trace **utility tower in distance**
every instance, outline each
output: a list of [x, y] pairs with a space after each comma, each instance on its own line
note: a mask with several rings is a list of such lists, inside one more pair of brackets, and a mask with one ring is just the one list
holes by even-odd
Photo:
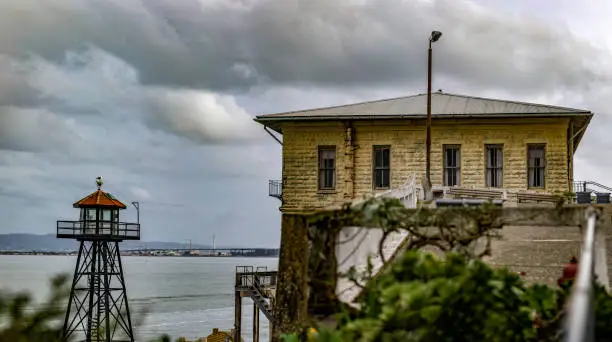
[[80, 244], [63, 330], [64, 338], [73, 340], [91, 342], [134, 342], [134, 337], [119, 246], [119, 242], [126, 240], [140, 240], [140, 223], [125, 223], [119, 221], [119, 210], [126, 209], [126, 205], [116, 199], [111, 194], [101, 190], [103, 182], [100, 176], [96, 180], [98, 190], [75, 203], [72, 207], [81, 209], [79, 219], [75, 221], [57, 221], [57, 238], [66, 238], [78, 240]]

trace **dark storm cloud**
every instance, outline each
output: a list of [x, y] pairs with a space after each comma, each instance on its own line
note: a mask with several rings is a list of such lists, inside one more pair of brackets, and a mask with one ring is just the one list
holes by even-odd
[[[211, 1], [184, 0], [179, 2], [162, 0], [148, 1], [99, 0], [86, 2], [50, 0], [43, 3], [31, 0], [21, 0], [19, 6], [0, 5], [3, 20], [0, 30], [0, 52], [11, 54], [35, 53], [59, 61], [67, 49], [93, 44], [125, 61], [137, 69], [144, 84], [197, 87], [220, 91], [245, 88], [255, 84], [284, 85], [312, 84], [343, 87], [403, 83], [424, 79], [427, 37], [431, 29], [441, 29], [445, 34], [436, 47], [436, 72], [483, 85], [525, 90], [546, 89], [555, 86], [573, 87], [587, 79], [596, 81], [600, 52], [576, 40], [563, 27], [555, 29], [528, 18], [505, 17], [475, 6], [468, 1], [338, 1], [308, 0]], [[23, 27], [13, 33], [8, 27]]]
[[[267, 177], [279, 179], [281, 171], [281, 147], [251, 121], [253, 113], [297, 109], [410, 94], [425, 89], [427, 36], [433, 28], [445, 33], [434, 49], [434, 86], [462, 93], [581, 107], [604, 113], [611, 94], [607, 88], [580, 99], [574, 96], [608, 78], [611, 69], [601, 59], [610, 56], [578, 40], [565, 27], [534, 20], [531, 2], [523, 1], [527, 15], [517, 16], [476, 6], [469, 0], [309, 0], [180, 0], [24, 0], [0, 2], [0, 205], [5, 223], [0, 230], [13, 231], [27, 220], [31, 232], [52, 233], [51, 221], [76, 214], [70, 204], [93, 190], [95, 176], [105, 177], [105, 188], [125, 201], [140, 200], [143, 204], [142, 221], [149, 238], [162, 240], [207, 239], [217, 228], [217, 239], [232, 244], [276, 244], [279, 236], [278, 200], [267, 197]], [[600, 147], [610, 122], [596, 117], [579, 151], [588, 167], [606, 159]], [[33, 193], [40, 197], [35, 211], [21, 202]], [[577, 23], [587, 28], [592, 21], [584, 20]], [[516, 2], [503, 2], [511, 8]]]

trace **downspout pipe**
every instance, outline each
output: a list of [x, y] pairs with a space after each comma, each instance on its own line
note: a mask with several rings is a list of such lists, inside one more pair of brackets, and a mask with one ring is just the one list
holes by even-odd
[[282, 141], [275, 136], [268, 128], [268, 127], [264, 125], [264, 130], [275, 140], [282, 146], [283, 145]]

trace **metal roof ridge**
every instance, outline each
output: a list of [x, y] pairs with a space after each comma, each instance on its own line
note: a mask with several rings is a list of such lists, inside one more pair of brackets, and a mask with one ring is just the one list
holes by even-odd
[[506, 100], [486, 97], [465, 95], [461, 94], [449, 93], [432, 92], [432, 95], [446, 95], [465, 98], [470, 99], [475, 99], [479, 100], [492, 101], [504, 103], [509, 103], [542, 107], [559, 109], [567, 111], [568, 110], [572, 112], [578, 112], [591, 113], [590, 110], [574, 108], [562, 106], [554, 105], [550, 105], [538, 103], [521, 101], [511, 100]]
[[354, 106], [357, 105], [367, 104], [379, 102], [383, 102], [416, 97], [423, 96], [427, 94], [414, 94], [416, 95], [402, 96], [391, 98], [381, 99], [375, 100], [371, 100], [353, 103], [341, 105], [336, 105], [320, 107], [308, 109], [296, 110], [292, 110], [290, 111], [273, 113], [256, 115], [255, 118], [259, 118], [263, 116], [283, 115], [301, 112], [308, 112], [322, 110], [337, 108]]
[[[434, 96], [457, 97], [467, 99], [471, 99], [485, 101], [489, 101], [508, 104], [513, 104], [531, 106], [543, 108], [547, 108], [559, 110], [564, 113], [593, 113], [589, 110], [581, 109], [561, 106], [541, 104], [537, 103], [511, 100], [507, 100], [458, 94], [442, 92], [432, 92], [432, 99]], [[420, 93], [420, 94], [383, 99], [366, 101], [349, 104], [329, 106], [315, 108], [265, 114], [262, 114], [255, 116], [254, 120], [269, 118], [297, 113], [313, 112], [337, 108], [343, 108], [360, 105], [405, 99], [428, 95]], [[550, 112], [553, 113], [560, 113], [558, 112]]]

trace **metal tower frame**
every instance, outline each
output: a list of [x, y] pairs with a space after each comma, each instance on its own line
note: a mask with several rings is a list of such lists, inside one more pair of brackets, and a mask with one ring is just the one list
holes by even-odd
[[[128, 208], [111, 195], [101, 190], [102, 180], [99, 176], [96, 180], [98, 186], [98, 190], [72, 205], [82, 211], [78, 221], [57, 221], [57, 238], [77, 239], [80, 245], [72, 282], [68, 305], [63, 327], [63, 339], [90, 342], [134, 342], [135, 338], [132, 324], [124, 274], [118, 242], [125, 240], [140, 240], [140, 224], [119, 222], [119, 210]], [[134, 201], [134, 206], [139, 212], [139, 207]]]
[[104, 241], [81, 241], [74, 276], [72, 283], [68, 308], [64, 323], [64, 338], [67, 339], [79, 333], [85, 336], [85, 341], [118, 341], [134, 342], [134, 336], [126, 289], [125, 281], [118, 242]]

